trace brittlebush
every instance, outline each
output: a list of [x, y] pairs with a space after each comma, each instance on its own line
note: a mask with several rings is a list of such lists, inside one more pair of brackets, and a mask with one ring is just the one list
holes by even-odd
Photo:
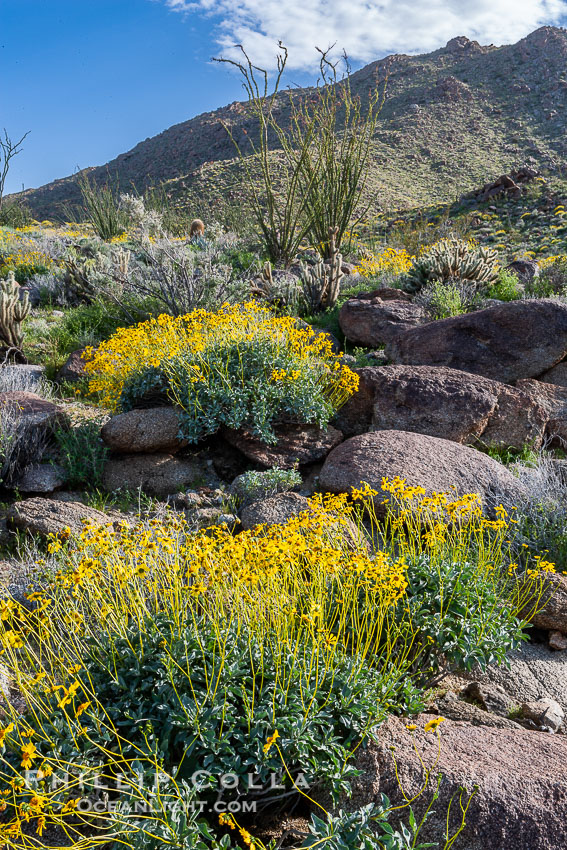
[[197, 310], [178, 318], [163, 315], [128, 329], [121, 329], [95, 351], [87, 353], [86, 371], [90, 378], [90, 390], [100, 394], [103, 404], [114, 410], [127, 410], [148, 395], [162, 394], [182, 410], [182, 427], [185, 437], [192, 442], [216, 431], [222, 425], [235, 428], [245, 426], [268, 442], [274, 440], [273, 425], [281, 421], [326, 425], [334, 413], [358, 389], [358, 377], [333, 353], [330, 338], [309, 328], [298, 328], [293, 317], [276, 317], [267, 309], [252, 302], [242, 305], [225, 305], [216, 312]]
[[[220, 847], [216, 839], [200, 839], [219, 819], [200, 817], [194, 800], [215, 800], [223, 791], [221, 775], [254, 776], [255, 786], [239, 785], [240, 799], [253, 799], [257, 786], [286, 766], [282, 781], [289, 794], [291, 777], [301, 771], [307, 784], [322, 780], [336, 794], [347, 789], [352, 773], [349, 757], [389, 712], [413, 713], [418, 710], [426, 666], [433, 665], [431, 625], [424, 619], [423, 606], [442, 624], [447, 617], [455, 641], [461, 628], [478, 654], [494, 619], [514, 633], [517, 613], [539, 595], [542, 574], [553, 567], [540, 560], [527, 573], [528, 586], [516, 582], [516, 567], [507, 560], [506, 537], [510, 522], [502, 507], [496, 520], [484, 519], [475, 496], [452, 499], [443, 494], [426, 497], [422, 490], [395, 480], [383, 486], [397, 507], [379, 521], [375, 513], [383, 495], [364, 486], [347, 496], [314, 498], [308, 511], [280, 526], [262, 527], [233, 536], [225, 526], [193, 534], [179, 517], [118, 526], [86, 527], [78, 537], [52, 539], [49, 570], [42, 585], [28, 592], [25, 604], [9, 596], [0, 604], [0, 641], [3, 669], [11, 684], [0, 734], [0, 807], [4, 813], [0, 836], [7, 848], [45, 847], [43, 832], [56, 827], [68, 847]], [[453, 620], [451, 591], [459, 567], [471, 591]], [[467, 630], [485, 599], [494, 607], [480, 632]], [[435, 589], [425, 596], [418, 581], [426, 564]], [[190, 783], [198, 770], [206, 777], [202, 788]]]

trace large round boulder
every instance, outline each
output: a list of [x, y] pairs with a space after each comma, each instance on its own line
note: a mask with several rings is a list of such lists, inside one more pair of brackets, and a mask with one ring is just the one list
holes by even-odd
[[478, 493], [483, 503], [489, 505], [494, 500], [512, 505], [524, 497], [525, 491], [518, 481], [502, 464], [475, 449], [447, 440], [427, 435], [401, 431], [385, 430], [352, 437], [334, 449], [327, 458], [320, 473], [320, 488], [331, 493], [348, 493], [365, 482], [378, 492], [377, 505], [388, 498], [388, 493], [382, 489], [382, 479], [402, 478], [411, 486], [422, 486], [428, 495], [434, 492], [452, 492], [457, 497], [471, 493]]
[[567, 387], [545, 382], [538, 380], [523, 380], [518, 382], [518, 388], [544, 409], [547, 417], [546, 434], [552, 444], [563, 448], [567, 448]]
[[562, 361], [538, 377], [538, 380], [547, 383], [567, 388], [567, 361]]
[[24, 426], [41, 428], [45, 431], [51, 431], [58, 427], [69, 427], [69, 418], [63, 409], [54, 403], [45, 399], [34, 393], [25, 391], [0, 392], [0, 407], [12, 414], [23, 422]]
[[387, 356], [393, 363], [446, 366], [485, 376], [508, 384], [522, 378], [536, 377], [562, 360], [567, 352], [567, 305], [548, 299], [506, 302], [474, 312], [429, 323], [423, 326], [409, 329], [396, 336], [386, 347]]
[[96, 525], [107, 525], [113, 521], [108, 515], [98, 510], [78, 502], [65, 501], [36, 497], [17, 502], [11, 506], [8, 512], [8, 523], [18, 529], [43, 536], [54, 534], [69, 533], [78, 534], [83, 530], [85, 523]]
[[547, 417], [544, 409], [528, 395], [520, 390], [493, 380], [459, 370], [442, 367], [391, 365], [378, 367], [364, 367], [358, 370], [359, 389], [339, 412], [335, 422], [347, 436], [380, 430], [399, 430], [426, 434], [461, 443], [470, 443], [480, 439], [487, 444], [519, 448], [528, 443], [537, 447], [541, 444]]

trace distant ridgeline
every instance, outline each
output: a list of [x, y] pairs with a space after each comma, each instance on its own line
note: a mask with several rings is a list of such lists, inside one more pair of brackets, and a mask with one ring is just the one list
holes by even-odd
[[[373, 211], [455, 201], [463, 192], [522, 166], [559, 174], [567, 167], [567, 135], [564, 128], [567, 111], [567, 29], [544, 26], [512, 46], [483, 46], [464, 37], [453, 38], [443, 49], [419, 56], [394, 55], [368, 65], [352, 75], [352, 90], [365, 98], [370, 88], [387, 79], [386, 97], [374, 139], [368, 195]], [[253, 137], [255, 126], [246, 104], [238, 102], [180, 123], [145, 141], [103, 166], [87, 170], [99, 184], [110, 180], [117, 189], [129, 190], [134, 184], [139, 191], [165, 183], [166, 192], [181, 204], [196, 206], [202, 198], [209, 205], [240, 200], [240, 176], [233, 146], [222, 123], [228, 124], [239, 143]], [[23, 193], [36, 219], [59, 217], [80, 198], [75, 174]], [[289, 109], [285, 92], [279, 99], [280, 119], [285, 122]], [[310, 89], [297, 89], [296, 97], [304, 96]]]

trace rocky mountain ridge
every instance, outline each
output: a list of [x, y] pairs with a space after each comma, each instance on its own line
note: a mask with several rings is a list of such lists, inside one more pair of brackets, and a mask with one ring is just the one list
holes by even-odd
[[[567, 167], [567, 28], [542, 27], [512, 46], [483, 46], [462, 36], [452, 39], [445, 47], [426, 55], [393, 55], [367, 65], [351, 76], [352, 89], [364, 99], [370, 88], [387, 82], [384, 104], [374, 140], [368, 196], [374, 208], [403, 207], [453, 200], [458, 193], [522, 164], [563, 173]], [[106, 165], [86, 169], [97, 182], [112, 181], [122, 190], [165, 184], [168, 194], [181, 203], [196, 207], [203, 198], [211, 205], [228, 199], [238, 202], [240, 178], [234, 148], [222, 123], [230, 125], [238, 141], [253, 137], [254, 125], [246, 103], [234, 102], [223, 108], [194, 117], [142, 142]], [[76, 174], [25, 192], [26, 200], [37, 218], [57, 216], [79, 199]], [[286, 120], [287, 97], [284, 92], [279, 100], [282, 120]], [[310, 89], [297, 89], [296, 96], [308, 95]]]

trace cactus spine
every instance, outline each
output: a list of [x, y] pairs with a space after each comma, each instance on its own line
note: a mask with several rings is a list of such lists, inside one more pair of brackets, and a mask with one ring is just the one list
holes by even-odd
[[336, 245], [336, 236], [339, 228], [329, 228], [329, 246], [330, 260], [327, 266], [320, 257], [314, 265], [310, 266], [304, 262], [300, 263], [304, 297], [309, 310], [317, 312], [332, 308], [336, 305], [340, 291], [340, 285], [343, 277], [342, 266], [343, 258]]
[[26, 291], [20, 300], [20, 287], [16, 280], [13, 272], [9, 272], [7, 280], [1, 282], [0, 287], [0, 341], [4, 342], [10, 348], [21, 350], [23, 339], [21, 325], [30, 312], [29, 295]]

